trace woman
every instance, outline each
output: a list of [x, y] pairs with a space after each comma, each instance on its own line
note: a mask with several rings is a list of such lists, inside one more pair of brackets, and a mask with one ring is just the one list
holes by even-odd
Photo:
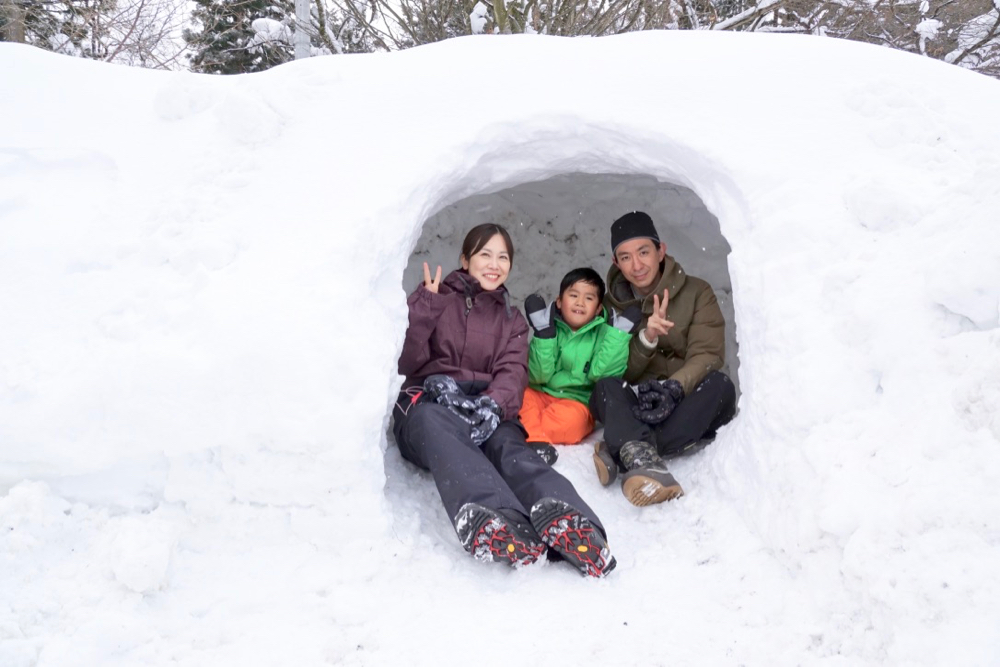
[[525, 433], [516, 420], [527, 381], [528, 325], [519, 311], [511, 308], [505, 284], [515, 252], [508, 232], [500, 225], [486, 224], [472, 228], [462, 244], [460, 268], [441, 280], [441, 266], [432, 278], [429, 266], [424, 263], [424, 281], [408, 299], [409, 321], [398, 371], [407, 378], [393, 414], [393, 432], [403, 457], [431, 473], [464, 548], [477, 559], [519, 566], [537, 561], [549, 547], [588, 576], [603, 577], [616, 566], [607, 546], [605, 530], [569, 482], [525, 445]]

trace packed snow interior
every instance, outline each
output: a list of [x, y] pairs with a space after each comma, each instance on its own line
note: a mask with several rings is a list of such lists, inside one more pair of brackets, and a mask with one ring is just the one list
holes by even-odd
[[[1000, 84], [973, 73], [886, 49], [817, 38], [677, 32], [588, 39], [477, 36], [386, 55], [315, 58], [249, 76], [215, 77], [140, 71], [0, 44], [0, 116], [9, 128], [0, 144], [0, 665], [415, 665], [510, 664], [508, 637], [537, 662], [568, 664], [995, 664], [1000, 651], [1000, 280], [1000, 134]], [[670, 464], [687, 491], [681, 500], [641, 510], [596, 482], [586, 446], [568, 450], [557, 464], [601, 516], [620, 565], [611, 578], [593, 583], [554, 562], [514, 570], [485, 567], [464, 554], [426, 476], [403, 462], [385, 435], [412, 278], [404, 274], [423, 233], [461, 234], [467, 226], [446, 207], [516, 189], [575, 187], [610, 174], [630, 187], [687, 187], [718, 220], [718, 236], [689, 238], [684, 268], [701, 246], [728, 268], [739, 347], [740, 415], [709, 447]], [[585, 227], [598, 236], [585, 261], [604, 268], [610, 201]], [[519, 248], [513, 278], [527, 277], [528, 241]], [[456, 247], [442, 242], [440, 263], [454, 267]], [[687, 241], [660, 227], [673, 251]], [[525, 73], [501, 82], [491, 72]]]

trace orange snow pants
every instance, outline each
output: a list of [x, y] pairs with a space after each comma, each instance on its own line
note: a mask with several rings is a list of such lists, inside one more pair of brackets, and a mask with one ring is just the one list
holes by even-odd
[[526, 388], [519, 417], [528, 434], [528, 441], [544, 442], [559, 444], [578, 444], [594, 430], [595, 422], [587, 405], [571, 399], [557, 398], [543, 392]]

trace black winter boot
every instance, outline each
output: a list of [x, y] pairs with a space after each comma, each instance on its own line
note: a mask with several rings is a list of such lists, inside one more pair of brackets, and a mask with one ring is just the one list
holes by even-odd
[[552, 498], [544, 498], [536, 503], [531, 510], [531, 522], [543, 541], [567, 561], [574, 565], [583, 575], [597, 578], [604, 577], [615, 568], [616, 562], [601, 531], [585, 516], [566, 502]]
[[639, 506], [661, 503], [683, 495], [683, 490], [668, 470], [666, 464], [659, 455], [654, 445], [643, 441], [634, 440], [623, 444], [620, 454], [621, 460], [627, 472], [623, 475], [622, 486], [623, 493], [632, 504]]
[[499, 511], [490, 509], [475, 503], [467, 503], [461, 507], [455, 518], [455, 528], [462, 545], [474, 558], [488, 562], [502, 562], [518, 567], [534, 563], [545, 553], [546, 547], [532, 527], [527, 521], [519, 520], [506, 516]]
[[526, 442], [526, 446], [534, 451], [549, 465], [554, 465], [558, 458], [558, 453], [553, 445], [544, 442], [532, 441]]

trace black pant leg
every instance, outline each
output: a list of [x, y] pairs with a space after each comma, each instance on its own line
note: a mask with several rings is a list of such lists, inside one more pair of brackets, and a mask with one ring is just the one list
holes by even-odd
[[566, 502], [585, 516], [607, 536], [603, 526], [596, 514], [581, 498], [569, 480], [543, 461], [535, 451], [525, 445], [525, 435], [521, 428], [513, 421], [503, 421], [489, 439], [482, 444], [483, 451], [523, 506], [529, 509], [538, 501], [544, 498], [554, 498]]
[[596, 383], [589, 402], [590, 409], [595, 418], [604, 424], [604, 439], [610, 452], [617, 460], [622, 446], [627, 442], [634, 440], [641, 440], [652, 443], [654, 436], [652, 428], [634, 417], [631, 408], [639, 403], [631, 387], [620, 378], [603, 378]]
[[716, 430], [730, 421], [735, 416], [736, 399], [735, 388], [729, 377], [719, 371], [712, 371], [698, 384], [693, 392], [682, 400], [669, 418], [655, 429], [655, 440], [659, 453], [663, 456], [675, 455], [704, 438], [713, 436]]
[[469, 425], [444, 407], [434, 403], [417, 403], [408, 406], [405, 413], [400, 409], [394, 411], [393, 431], [401, 453], [407, 460], [431, 472], [447, 513], [452, 520], [464, 504], [473, 502], [492, 509], [510, 509], [526, 515], [526, 511], [492, 462], [472, 440]]

